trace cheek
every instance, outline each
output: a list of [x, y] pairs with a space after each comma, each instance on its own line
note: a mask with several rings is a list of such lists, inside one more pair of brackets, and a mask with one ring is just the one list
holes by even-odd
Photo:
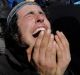
[[35, 24], [34, 19], [28, 18], [27, 19], [21, 20], [18, 25], [21, 32], [23, 32], [23, 33], [27, 31], [31, 31], [34, 25]]
[[49, 29], [51, 29], [51, 27], [50, 23], [46, 18], [44, 22], [46, 24]]

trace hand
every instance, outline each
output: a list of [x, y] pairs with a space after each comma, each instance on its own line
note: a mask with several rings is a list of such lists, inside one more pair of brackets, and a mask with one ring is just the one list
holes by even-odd
[[32, 58], [37, 66], [37, 68], [40, 74], [43, 75], [55, 75], [56, 71], [56, 47], [54, 41], [54, 34], [53, 36], [50, 32], [50, 30], [46, 31], [45, 32], [43, 31], [41, 32], [35, 43], [34, 48], [33, 54], [32, 57], [31, 57], [31, 53], [29, 53], [29, 50], [32, 50], [30, 47], [28, 51], [27, 49], [28, 58], [30, 62], [31, 60], [31, 58]]
[[70, 52], [69, 44], [68, 41], [65, 36], [62, 32], [57, 31], [57, 35], [55, 35], [56, 46], [57, 50], [56, 48], [57, 52], [57, 70], [56, 68], [57, 72], [56, 70], [56, 75], [64, 75], [65, 70], [66, 70], [71, 59]]
[[[54, 35], [53, 35], [48, 31], [49, 32], [44, 32], [42, 31], [36, 41], [35, 46], [34, 44], [34, 49], [33, 56], [31, 57], [31, 52], [33, 52], [29, 50], [32, 50], [33, 47], [30, 47], [27, 51], [28, 56], [28, 60], [31, 61], [31, 58], [33, 59], [36, 65], [37, 65], [38, 71], [39, 71], [41, 75], [63, 75], [71, 59], [70, 56], [70, 52], [69, 45], [68, 41], [62, 32], [57, 31], [57, 34], [55, 36], [55, 41], [54, 39]], [[56, 56], [57, 54], [57, 58]]]

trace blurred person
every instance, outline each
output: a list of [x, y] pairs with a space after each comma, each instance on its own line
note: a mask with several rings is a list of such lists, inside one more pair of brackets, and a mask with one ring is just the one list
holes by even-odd
[[9, 8], [11, 9], [17, 4], [25, 0], [7, 0]]
[[6, 18], [9, 12], [8, 5], [6, 0], [0, 0], [0, 20], [2, 18]]

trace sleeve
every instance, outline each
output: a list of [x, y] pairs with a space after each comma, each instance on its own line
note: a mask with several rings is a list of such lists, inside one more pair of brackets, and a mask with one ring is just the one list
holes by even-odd
[[6, 70], [1, 69], [1, 65], [0, 68], [0, 75], [9, 75], [4, 71]]
[[6, 73], [2, 72], [0, 72], [0, 75], [8, 75]]
[[68, 70], [66, 70], [64, 74], [65, 75], [75, 75], [73, 71], [70, 69]]

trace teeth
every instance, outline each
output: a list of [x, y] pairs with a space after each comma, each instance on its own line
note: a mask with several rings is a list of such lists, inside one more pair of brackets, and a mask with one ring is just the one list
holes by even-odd
[[43, 31], [47, 29], [44, 28], [40, 28], [36, 29], [33, 33], [33, 35], [37, 33], [38, 31], [42, 31], [43, 29]]

